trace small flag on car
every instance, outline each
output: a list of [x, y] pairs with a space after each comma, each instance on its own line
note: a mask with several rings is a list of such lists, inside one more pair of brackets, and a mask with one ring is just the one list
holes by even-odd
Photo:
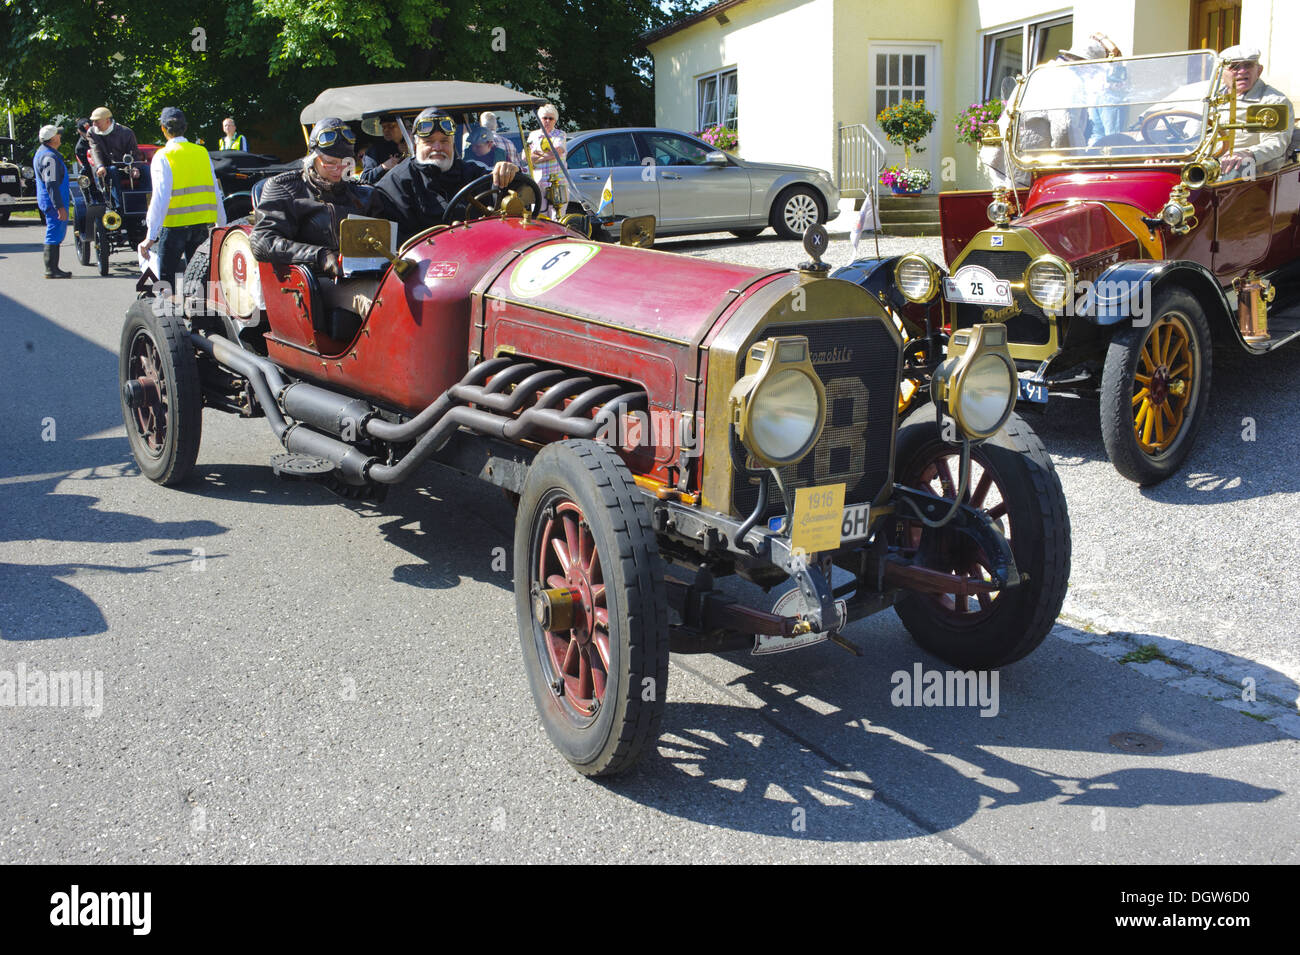
[[612, 211], [613, 195], [612, 176], [611, 172], [603, 189], [597, 213], [598, 216], [603, 216], [607, 210]]

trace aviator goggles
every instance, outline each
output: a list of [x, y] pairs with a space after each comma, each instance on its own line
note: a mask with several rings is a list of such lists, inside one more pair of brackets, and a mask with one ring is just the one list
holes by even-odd
[[332, 127], [322, 130], [313, 131], [312, 137], [313, 144], [330, 148], [341, 137], [348, 145], [355, 145], [356, 137], [350, 127], [345, 125], [340, 127]]
[[450, 137], [454, 134], [456, 125], [453, 119], [448, 115], [437, 115], [417, 118], [413, 124], [413, 133], [416, 137], [425, 138], [431, 137], [435, 130], [439, 130]]

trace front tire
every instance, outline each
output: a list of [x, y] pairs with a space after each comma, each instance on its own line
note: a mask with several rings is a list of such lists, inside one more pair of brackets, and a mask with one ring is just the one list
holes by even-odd
[[1212, 363], [1210, 330], [1203, 308], [1191, 293], [1183, 289], [1168, 289], [1157, 293], [1150, 323], [1144, 327], [1128, 326], [1115, 333], [1109, 345], [1102, 375], [1100, 413], [1102, 437], [1109, 460], [1122, 476], [1141, 485], [1157, 484], [1175, 473], [1190, 452], [1203, 419], [1209, 395]]
[[169, 314], [155, 315], [154, 300], [141, 300], [131, 306], [122, 332], [119, 356], [120, 399], [127, 436], [135, 461], [144, 475], [159, 484], [169, 486], [181, 483], [189, 476], [197, 457], [201, 439], [202, 394], [194, 348], [184, 321]]
[[782, 192], [778, 197], [772, 208], [770, 224], [779, 236], [786, 239], [800, 239], [806, 230], [813, 225], [822, 224], [826, 221], [826, 214], [821, 199], [815, 190], [808, 186], [793, 186]]
[[[918, 644], [950, 664], [966, 669], [991, 669], [1023, 658], [1039, 645], [1053, 625], [1063, 603], [1069, 576], [1071, 544], [1069, 519], [1064, 493], [1053, 465], [1037, 435], [1014, 413], [999, 433], [971, 450], [972, 472], [966, 502], [988, 514], [1009, 541], [1018, 571], [1029, 579], [1005, 591], [979, 596], [909, 594], [898, 601], [895, 611]], [[919, 408], [898, 426], [896, 483], [954, 499], [959, 478], [959, 449], [944, 441], [932, 407]], [[899, 540], [905, 550], [920, 548], [924, 535], [939, 535], [924, 542], [937, 561], [929, 569], [988, 579], [989, 558], [971, 539], [952, 530], [925, 528], [917, 522], [903, 521]]]
[[91, 263], [91, 254], [92, 242], [90, 238], [86, 237], [81, 233], [74, 234], [74, 242], [76, 249], [76, 256], [79, 263], [84, 267], [89, 267]]
[[763, 228], [747, 228], [749, 229], [731, 230], [731, 234], [737, 238], [743, 240], [752, 240], [762, 233]]
[[107, 228], [100, 224], [96, 225], [96, 250], [98, 269], [101, 276], [107, 276], [109, 271], [109, 262], [111, 251], [111, 240]]
[[[644, 501], [622, 460], [608, 447], [592, 441], [571, 440], [545, 446], [531, 464], [519, 505], [514, 538], [515, 593], [520, 638], [528, 680], [543, 724], [556, 749], [581, 773], [594, 777], [626, 771], [657, 737], [665, 702], [669, 649], [665, 590], [655, 537]], [[535, 607], [544, 589], [576, 591], [571, 621], [550, 621], [555, 630], [544, 629]]]

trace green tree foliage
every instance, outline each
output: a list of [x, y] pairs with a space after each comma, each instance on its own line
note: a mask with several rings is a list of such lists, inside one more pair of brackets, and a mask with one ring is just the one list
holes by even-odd
[[190, 136], [215, 143], [223, 115], [234, 114], [256, 148], [289, 153], [302, 143], [296, 118], [301, 107], [326, 87], [417, 79], [454, 79], [502, 83], [555, 101], [566, 126], [626, 125], [653, 122], [652, 62], [640, 42], [640, 34], [686, 15], [703, 0], [552, 0], [543, 4], [513, 0], [188, 0], [183, 4], [160, 4], [153, 0], [0, 0], [0, 102], [22, 116], [20, 138], [34, 137], [37, 125], [55, 118], [65, 123], [105, 104], [145, 142], [159, 140], [156, 118], [163, 105], [181, 106], [190, 120]]

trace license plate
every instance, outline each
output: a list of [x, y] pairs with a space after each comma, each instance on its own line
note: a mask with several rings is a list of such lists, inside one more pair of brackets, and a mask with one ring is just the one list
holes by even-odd
[[[829, 637], [829, 631], [816, 633], [809, 633], [791, 637], [772, 635], [756, 634], [752, 654], [757, 655], [774, 654], [807, 647], [826, 641]], [[791, 616], [802, 613], [805, 605], [800, 591], [796, 588], [785, 593], [774, 604], [772, 612], [782, 616]], [[847, 603], [843, 600], [836, 600], [835, 604], [841, 622], [847, 616]]]
[[16, 182], [17, 180], [16, 175], [4, 175], [0, 177], [0, 181], [7, 182]]
[[956, 303], [989, 306], [1009, 306], [1013, 304], [1010, 280], [997, 278], [988, 268], [976, 265], [966, 265], [959, 269], [952, 275], [944, 279], [944, 296], [947, 301]]
[[1019, 399], [1044, 405], [1048, 402], [1048, 390], [1045, 382], [1031, 378], [1021, 377], [1019, 381]]
[[[841, 531], [841, 542], [845, 543], [866, 538], [869, 532], [870, 503], [844, 506]], [[769, 529], [778, 533], [782, 531], [786, 520], [785, 515], [779, 515], [769, 519], [768, 523]]]

